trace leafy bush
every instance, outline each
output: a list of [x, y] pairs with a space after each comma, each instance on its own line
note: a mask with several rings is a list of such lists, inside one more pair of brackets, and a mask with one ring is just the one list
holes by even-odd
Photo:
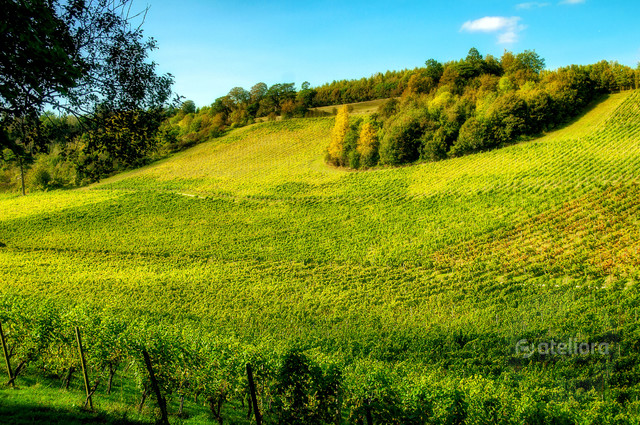
[[295, 348], [287, 352], [282, 359], [277, 375], [277, 380], [274, 391], [276, 398], [273, 407], [273, 414], [278, 419], [278, 423], [285, 423], [293, 425], [333, 423], [339, 410], [339, 400], [341, 388], [341, 375], [337, 368], [330, 367], [325, 373], [303, 353]]
[[429, 131], [425, 132], [422, 138], [422, 146], [421, 148], [420, 159], [428, 161], [435, 161], [447, 158], [450, 142], [450, 137], [448, 137], [444, 128], [441, 127], [434, 131]]
[[74, 164], [70, 161], [66, 160], [59, 149], [54, 149], [51, 153], [39, 155], [26, 176], [27, 186], [34, 190], [46, 190], [72, 187], [78, 185], [78, 176]]
[[464, 123], [461, 127], [457, 141], [453, 145], [450, 151], [450, 155], [455, 156], [459, 156], [491, 147], [494, 143], [485, 124], [479, 121], [475, 118], [471, 118]]
[[420, 155], [420, 140], [428, 120], [426, 110], [417, 109], [405, 109], [392, 117], [386, 122], [382, 130], [382, 136], [379, 149], [380, 163], [384, 165], [397, 165], [412, 162], [418, 159]]

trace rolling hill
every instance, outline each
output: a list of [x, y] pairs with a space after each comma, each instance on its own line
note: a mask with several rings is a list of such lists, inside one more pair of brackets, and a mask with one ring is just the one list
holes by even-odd
[[[569, 415], [577, 421], [616, 404], [615, 414], [629, 414], [640, 392], [637, 361], [640, 336], [636, 313], [640, 302], [640, 91], [609, 95], [573, 123], [539, 138], [495, 150], [439, 162], [355, 172], [326, 166], [323, 159], [333, 118], [295, 119], [251, 125], [140, 169], [118, 175], [83, 189], [32, 194], [26, 197], [0, 194], [0, 275], [0, 289], [8, 312], [17, 299], [49, 303], [66, 309], [93, 308], [94, 314], [148, 323], [151, 328], [179, 334], [186, 329], [234, 341], [261, 352], [281, 352], [294, 345], [321, 363], [335, 362], [344, 369], [347, 388], [363, 388], [363, 371], [382, 370], [399, 397], [387, 403], [413, 407], [408, 395], [437, 381], [452, 382], [467, 396], [469, 412], [480, 408], [471, 402], [496, 382], [512, 391], [512, 398], [501, 404], [513, 417], [527, 394], [537, 403], [558, 402], [557, 408], [538, 406], [549, 419]], [[610, 344], [616, 348], [606, 356], [521, 356], [515, 346], [522, 339], [532, 342], [577, 340]]]

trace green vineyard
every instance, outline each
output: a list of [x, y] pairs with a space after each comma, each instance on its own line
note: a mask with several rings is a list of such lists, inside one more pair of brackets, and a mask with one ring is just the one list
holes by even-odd
[[[151, 393], [140, 350], [149, 350], [163, 394], [167, 397], [171, 423], [195, 423], [210, 414], [220, 423], [251, 423], [245, 364], [254, 364], [259, 406], [265, 423], [442, 424], [563, 424], [640, 423], [640, 125], [640, 91], [628, 91], [608, 96], [575, 121], [542, 137], [495, 150], [431, 163], [356, 172], [329, 166], [323, 160], [334, 118], [304, 118], [261, 123], [244, 127], [148, 166], [113, 177], [83, 189], [34, 193], [25, 197], [0, 193], [0, 316], [14, 368], [23, 362], [22, 386], [34, 378], [60, 379], [79, 367], [73, 329], [82, 328], [91, 380], [101, 379], [94, 396], [98, 407], [112, 380], [120, 403], [135, 412], [142, 394]], [[517, 351], [524, 339], [528, 348], [560, 343], [603, 344], [601, 352], [564, 354], [547, 350]], [[192, 410], [209, 412], [189, 419], [177, 414], [180, 401], [187, 398]], [[153, 401], [149, 395], [142, 420], [153, 417]]]

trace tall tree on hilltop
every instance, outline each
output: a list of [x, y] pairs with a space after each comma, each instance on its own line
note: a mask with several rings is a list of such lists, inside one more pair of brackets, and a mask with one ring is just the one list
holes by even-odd
[[444, 71], [444, 67], [441, 63], [434, 59], [430, 59], [425, 62], [426, 68], [425, 72], [426, 76], [431, 78], [437, 85]]
[[304, 108], [308, 108], [312, 106], [314, 98], [317, 94], [317, 91], [314, 89], [312, 89], [309, 82], [305, 81], [301, 86], [301, 90], [297, 94], [296, 99]]
[[239, 109], [237, 108], [242, 108], [247, 106], [251, 99], [251, 94], [242, 87], [234, 87], [229, 91], [228, 96], [232, 102], [234, 108]]
[[279, 114], [284, 103], [289, 100], [295, 100], [296, 94], [294, 83], [279, 83], [271, 86], [266, 92], [261, 102], [261, 110], [264, 111], [264, 115], [271, 113]]
[[185, 115], [196, 112], [196, 106], [194, 101], [192, 100], [187, 100], [183, 102], [181, 106], [181, 110]]

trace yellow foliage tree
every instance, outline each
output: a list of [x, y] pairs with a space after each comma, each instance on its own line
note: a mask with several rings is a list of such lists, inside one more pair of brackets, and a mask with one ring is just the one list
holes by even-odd
[[377, 161], [378, 146], [377, 135], [374, 126], [369, 122], [364, 122], [361, 126], [358, 141], [356, 148], [357, 152], [360, 154], [361, 164], [366, 167], [370, 167], [375, 165]]
[[328, 147], [328, 154], [331, 161], [337, 165], [344, 165], [344, 142], [345, 136], [349, 128], [349, 114], [346, 104], [338, 112], [335, 119], [335, 123], [331, 133], [331, 141]]

